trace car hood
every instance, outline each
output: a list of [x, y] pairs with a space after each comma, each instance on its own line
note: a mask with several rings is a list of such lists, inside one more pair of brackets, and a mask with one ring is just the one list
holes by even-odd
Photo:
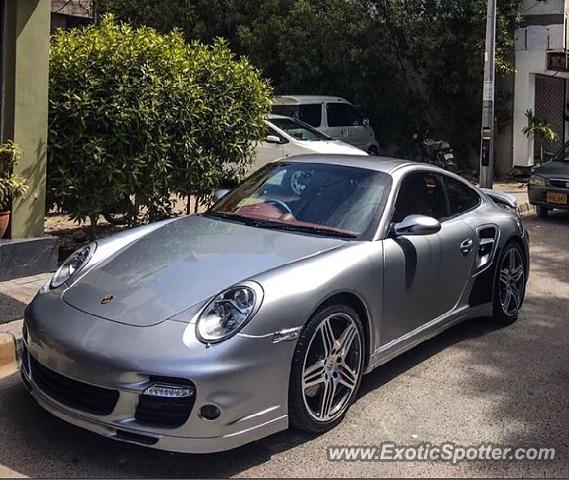
[[[63, 300], [81, 311], [114, 321], [137, 326], [150, 326], [161, 322], [191, 307], [230, 286], [261, 273], [334, 248], [344, 243], [344, 240], [257, 228], [227, 221], [195, 215], [181, 218], [166, 224], [129, 244], [113, 255], [90, 268], [63, 293]], [[103, 302], [103, 297], [111, 297], [112, 301]]]
[[547, 177], [569, 178], [569, 162], [550, 161], [535, 169], [534, 173], [540, 175]]
[[334, 154], [355, 155], [366, 156], [367, 153], [351, 145], [338, 141], [331, 140], [329, 141], [297, 141], [298, 145], [312, 152], [322, 154]]

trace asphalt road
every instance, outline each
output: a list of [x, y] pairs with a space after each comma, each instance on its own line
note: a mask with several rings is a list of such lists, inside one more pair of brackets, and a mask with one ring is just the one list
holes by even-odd
[[[530, 216], [525, 219], [532, 241], [532, 269], [525, 307], [518, 323], [501, 329], [488, 320], [469, 321], [416, 348], [365, 377], [359, 399], [340, 426], [324, 435], [311, 437], [292, 431], [284, 432], [233, 451], [211, 455], [189, 455], [171, 454], [111, 441], [69, 425], [43, 412], [26, 393], [16, 375], [0, 381], [0, 476], [73, 477], [154, 477], [261, 476], [265, 477], [376, 476], [478, 476], [569, 477], [569, 249], [569, 215], [558, 215], [545, 221]], [[551, 462], [464, 462], [457, 465], [418, 462], [340, 463], [327, 461], [326, 447], [333, 445], [377, 445], [385, 440], [405, 444], [425, 442], [438, 443], [450, 441], [465, 445], [487, 442], [517, 447], [554, 447], [557, 457]]]

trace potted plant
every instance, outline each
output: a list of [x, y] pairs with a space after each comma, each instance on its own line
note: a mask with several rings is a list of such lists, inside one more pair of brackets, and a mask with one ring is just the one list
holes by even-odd
[[22, 152], [20, 148], [11, 141], [0, 144], [0, 239], [4, 236], [10, 219], [10, 207], [12, 200], [25, 194], [28, 189], [28, 184], [26, 180], [13, 173], [13, 168], [21, 156]]

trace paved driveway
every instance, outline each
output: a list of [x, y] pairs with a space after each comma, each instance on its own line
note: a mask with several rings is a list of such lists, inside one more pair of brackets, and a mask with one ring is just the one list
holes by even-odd
[[[41, 411], [29, 397], [16, 376], [0, 381], [0, 475], [77, 477], [92, 476], [197, 477], [214, 476], [354, 476], [569, 476], [569, 214], [544, 221], [529, 216], [525, 222], [532, 236], [533, 267], [523, 314], [517, 324], [499, 329], [489, 320], [469, 321], [418, 347], [364, 378], [360, 397], [341, 426], [322, 436], [312, 438], [296, 432], [285, 432], [230, 452], [203, 456], [171, 454], [113, 442], [68, 425]], [[327, 460], [326, 447], [332, 445], [376, 445], [384, 441], [408, 443], [451, 441], [462, 444], [495, 443], [516, 446], [556, 447], [556, 460], [545, 463], [464, 462], [456, 466], [438, 463], [334, 463]]]

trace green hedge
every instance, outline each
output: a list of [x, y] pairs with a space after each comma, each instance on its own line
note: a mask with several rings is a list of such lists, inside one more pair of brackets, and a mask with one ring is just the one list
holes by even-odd
[[237, 59], [221, 39], [208, 46], [196, 42], [188, 45], [179, 33], [161, 34], [148, 27], [133, 28], [106, 15], [99, 25], [68, 31], [58, 31], [53, 38], [50, 55], [50, 86], [48, 186], [48, 205], [58, 207], [80, 222], [90, 219], [93, 225], [101, 212], [122, 208], [132, 223], [160, 218], [172, 214], [171, 195], [210, 195], [223, 178], [241, 173], [251, 161], [254, 145], [265, 133], [264, 118], [270, 110], [272, 90], [246, 59]]

